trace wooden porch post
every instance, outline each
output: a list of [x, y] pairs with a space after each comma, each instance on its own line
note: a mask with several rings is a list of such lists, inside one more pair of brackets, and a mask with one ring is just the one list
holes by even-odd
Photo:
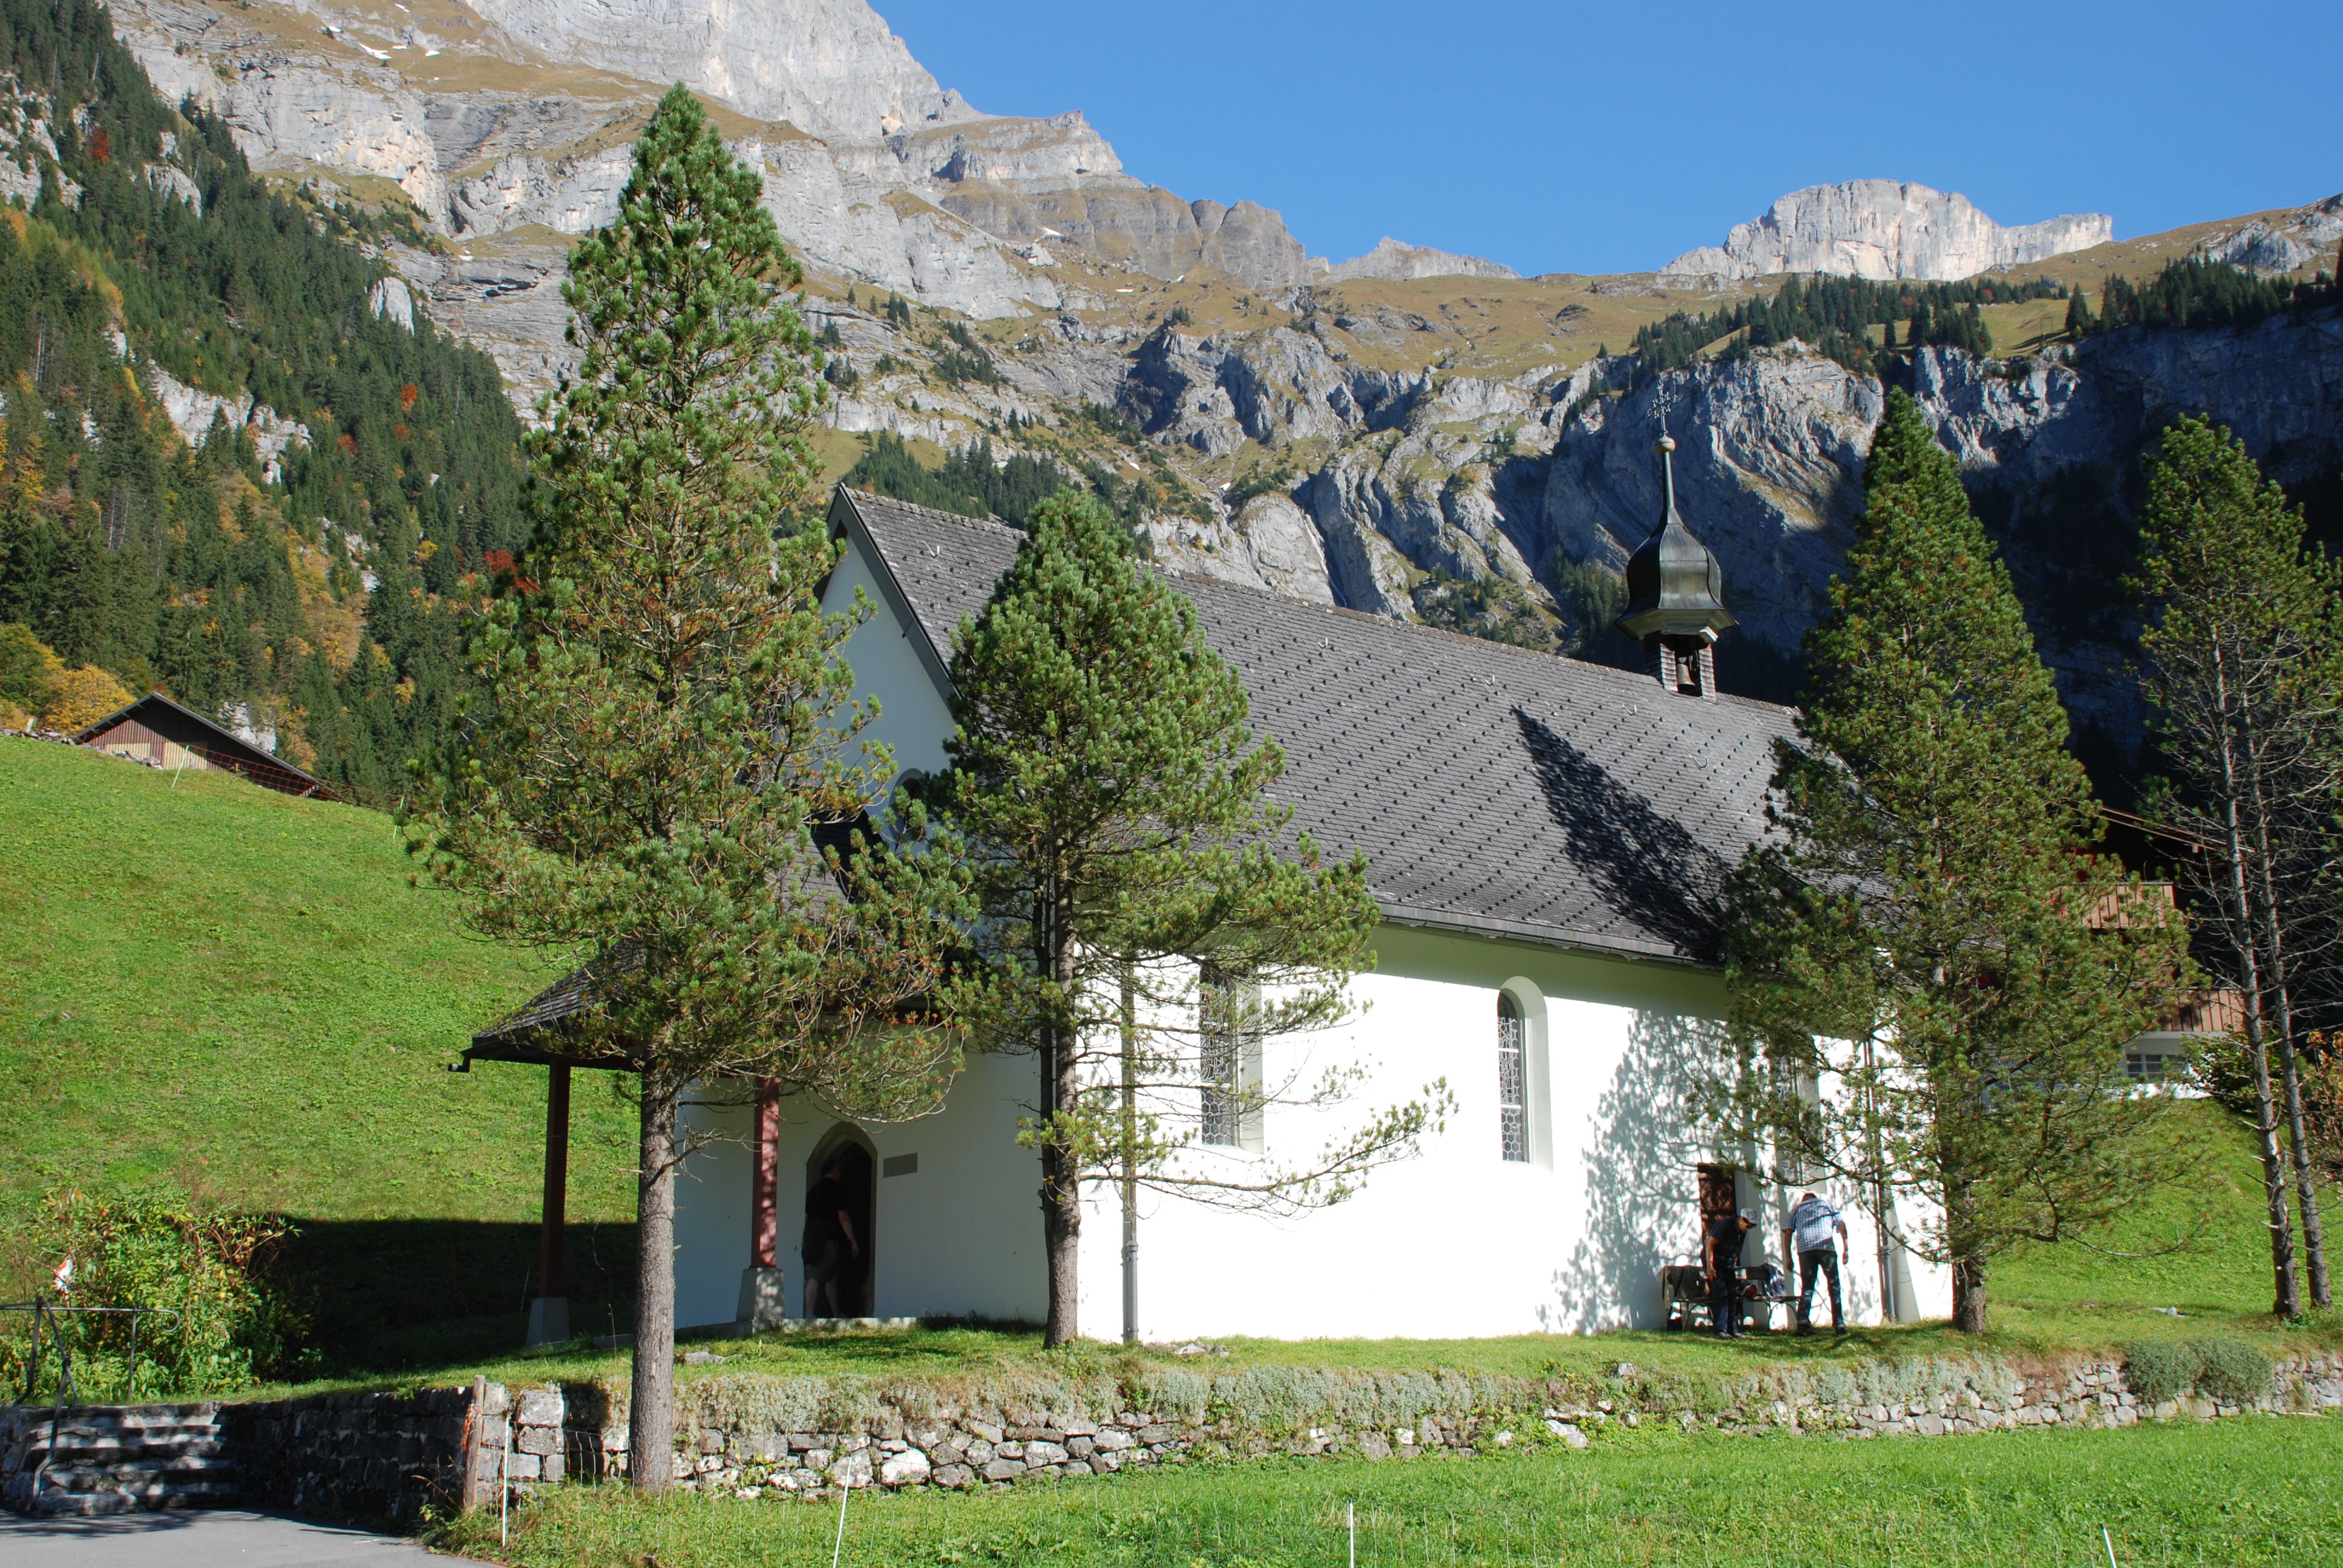
[[778, 1174], [779, 1085], [775, 1080], [760, 1081], [756, 1091], [753, 1149], [751, 1263], [759, 1268], [778, 1267]]
[[537, 1293], [531, 1303], [527, 1338], [528, 1344], [567, 1342], [570, 1336], [564, 1266], [566, 1219], [566, 1184], [570, 1101], [570, 1066], [557, 1062], [548, 1066], [542, 1213]]
[[749, 1332], [786, 1318], [784, 1279], [779, 1261], [778, 1180], [779, 1093], [778, 1080], [761, 1080], [756, 1084], [751, 1140], [749, 1260], [742, 1276], [737, 1317]]

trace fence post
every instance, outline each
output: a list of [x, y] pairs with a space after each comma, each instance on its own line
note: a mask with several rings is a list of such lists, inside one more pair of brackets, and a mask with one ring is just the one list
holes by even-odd
[[484, 1374], [474, 1375], [460, 1448], [459, 1511], [468, 1514], [482, 1503], [485, 1438], [487, 1417], [487, 1381]]

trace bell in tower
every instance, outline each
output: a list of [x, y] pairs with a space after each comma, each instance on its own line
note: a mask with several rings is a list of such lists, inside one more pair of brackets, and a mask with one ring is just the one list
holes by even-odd
[[1627, 562], [1624, 579], [1630, 601], [1614, 625], [1644, 645], [1647, 670], [1670, 691], [1707, 699], [1715, 697], [1714, 647], [1720, 631], [1737, 623], [1722, 603], [1722, 570], [1714, 554], [1690, 533], [1677, 509], [1673, 483], [1674, 437], [1663, 434], [1656, 446], [1663, 467], [1663, 509], [1657, 527]]

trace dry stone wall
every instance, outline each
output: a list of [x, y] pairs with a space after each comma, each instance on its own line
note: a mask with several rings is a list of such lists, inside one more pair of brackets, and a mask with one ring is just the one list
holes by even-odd
[[[2122, 1364], [2110, 1359], [2023, 1369], [1991, 1359], [1942, 1358], [1815, 1368], [1787, 1366], [1722, 1384], [1682, 1384], [1623, 1363], [1599, 1382], [1564, 1383], [1450, 1373], [1371, 1374], [1270, 1368], [1223, 1375], [1159, 1373], [1141, 1390], [1049, 1386], [960, 1392], [864, 1381], [721, 1376], [685, 1385], [679, 1410], [675, 1480], [685, 1488], [746, 1497], [800, 1495], [847, 1487], [980, 1489], [1174, 1463], [1284, 1454], [1406, 1458], [1436, 1452], [1465, 1455], [1533, 1442], [1584, 1447], [1605, 1426], [1665, 1420], [1688, 1428], [1785, 1431], [1848, 1438], [1942, 1435], [2046, 1426], [2116, 1427], [2157, 1419], [2343, 1409], [2343, 1354], [2279, 1363], [2265, 1395], [2220, 1400], [2187, 1393], [2150, 1405], [2127, 1385]], [[624, 1475], [628, 1438], [622, 1389], [574, 1384], [521, 1391], [516, 1406], [510, 1479], [520, 1486]]]
[[[1783, 1432], [1843, 1439], [1944, 1435], [2036, 1427], [2120, 1427], [2144, 1420], [2343, 1411], [2343, 1352], [2278, 1362], [2265, 1392], [2143, 1398], [2113, 1358], [2023, 1367], [1991, 1358], [1940, 1357], [1839, 1365], [1784, 1365], [1725, 1382], [1680, 1380], [1619, 1362], [1608, 1376], [1549, 1382], [1451, 1372], [1373, 1373], [1272, 1367], [1226, 1372], [1181, 1368], [1152, 1372], [1141, 1382], [1038, 1379], [961, 1387], [867, 1379], [719, 1375], [687, 1383], [679, 1392], [674, 1478], [685, 1489], [744, 1498], [803, 1496], [856, 1488], [977, 1490], [1159, 1466], [1283, 1454], [1401, 1459], [1438, 1452], [1463, 1456], [1533, 1444], [1586, 1448], [1606, 1427], [1666, 1421], [1688, 1429]], [[224, 1452], [242, 1479], [242, 1501], [336, 1515], [411, 1518], [427, 1509], [445, 1514], [496, 1498], [500, 1483], [518, 1492], [624, 1476], [628, 1436], [624, 1384], [578, 1383], [332, 1394], [218, 1407]], [[0, 1447], [0, 1482], [31, 1452], [20, 1440]]]
[[348, 1393], [222, 1406], [224, 1449], [238, 1466], [245, 1501], [340, 1516], [413, 1518], [426, 1509], [450, 1514], [493, 1483], [494, 1462], [505, 1446], [509, 1398], [503, 1387], [490, 1383], [477, 1404], [472, 1388]]

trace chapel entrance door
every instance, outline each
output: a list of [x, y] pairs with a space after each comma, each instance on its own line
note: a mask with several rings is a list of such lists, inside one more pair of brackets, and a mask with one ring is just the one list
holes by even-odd
[[875, 1245], [874, 1225], [876, 1162], [867, 1137], [850, 1124], [840, 1123], [821, 1140], [807, 1162], [807, 1190], [810, 1194], [834, 1161], [839, 1166], [835, 1179], [844, 1196], [844, 1209], [861, 1252], [859, 1259], [849, 1258], [838, 1282], [840, 1300], [833, 1309], [814, 1315], [853, 1317], [870, 1315]]

